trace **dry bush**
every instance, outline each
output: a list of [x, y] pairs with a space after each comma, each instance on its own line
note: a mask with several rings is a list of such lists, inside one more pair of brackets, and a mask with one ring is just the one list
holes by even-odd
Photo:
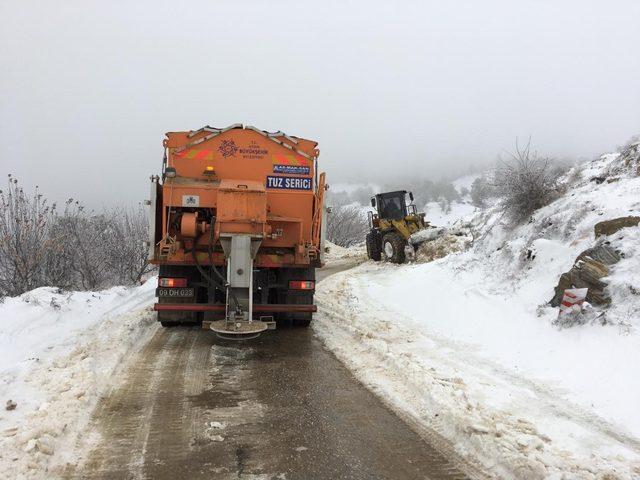
[[80, 203], [72, 199], [66, 201], [64, 212], [59, 212], [54, 203], [51, 207], [37, 188], [33, 196], [27, 196], [16, 180], [10, 176], [8, 188], [0, 193], [0, 296], [14, 296], [41, 286], [55, 286], [67, 289], [79, 289], [92, 290], [125, 284], [137, 284], [150, 269], [147, 259], [147, 250], [143, 243], [148, 237], [148, 224], [144, 208], [140, 206], [133, 209], [120, 208], [97, 214], [86, 210]]
[[549, 158], [539, 158], [536, 152], [531, 151], [529, 142], [522, 150], [516, 144], [516, 150], [508, 161], [501, 161], [494, 172], [493, 185], [497, 195], [501, 198], [503, 210], [514, 222], [519, 223], [529, 218], [533, 212], [553, 201], [559, 195], [559, 187], [558, 180], [560, 173], [553, 165]]
[[46, 199], [40, 193], [37, 187], [34, 194], [30, 196], [26, 194], [16, 179], [9, 175], [8, 186], [6, 190], [0, 190], [0, 295], [16, 295], [41, 286], [47, 285], [48, 281], [47, 272], [44, 267], [51, 245], [49, 237], [49, 229], [55, 214], [55, 205], [49, 205]]
[[331, 242], [342, 247], [349, 247], [364, 242], [365, 237], [369, 230], [366, 216], [361, 207], [353, 205], [333, 207], [331, 213], [328, 214], [327, 223], [327, 239]]
[[104, 252], [106, 256], [106, 264], [116, 284], [134, 284], [139, 283], [143, 276], [151, 271], [153, 266], [148, 263], [148, 248], [144, 243], [148, 238], [148, 219], [146, 209], [139, 204], [136, 208], [120, 208], [109, 211], [106, 216], [107, 229], [104, 244]]

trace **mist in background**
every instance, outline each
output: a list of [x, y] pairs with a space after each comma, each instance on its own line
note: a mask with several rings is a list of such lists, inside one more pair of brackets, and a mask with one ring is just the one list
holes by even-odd
[[640, 131], [640, 1], [485, 1], [325, 2], [273, 1], [159, 2], [25, 1], [1, 2], [0, 59], [0, 174], [13, 173], [28, 186], [37, 185], [55, 200], [73, 196], [94, 207], [141, 201], [148, 196], [147, 176], [160, 172], [163, 139], [165, 131], [196, 129], [206, 124], [222, 127], [239, 122], [272, 131], [278, 130], [319, 141], [321, 168], [328, 172], [330, 182], [383, 182], [403, 176], [433, 178], [463, 173], [469, 167], [489, 164], [518, 138], [525, 141], [530, 136], [540, 153], [567, 158], [591, 157], [615, 148]]

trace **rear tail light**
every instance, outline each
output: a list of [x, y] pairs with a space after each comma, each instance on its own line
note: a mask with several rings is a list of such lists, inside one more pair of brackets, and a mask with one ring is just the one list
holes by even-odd
[[182, 288], [187, 287], [187, 278], [159, 278], [158, 283], [159, 287], [175, 287]]
[[297, 280], [293, 281], [289, 281], [289, 289], [300, 290], [313, 290], [315, 287], [315, 282], [313, 281]]

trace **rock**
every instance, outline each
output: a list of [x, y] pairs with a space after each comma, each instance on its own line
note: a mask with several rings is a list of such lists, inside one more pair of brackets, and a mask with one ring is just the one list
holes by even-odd
[[640, 224], [640, 216], [627, 216], [599, 222], [595, 225], [594, 230], [596, 238], [602, 235], [611, 235], [617, 232], [623, 228], [639, 226], [637, 225]]
[[15, 410], [17, 406], [17, 403], [10, 399], [6, 402], [6, 404], [5, 409], [8, 411]]
[[616, 250], [611, 247], [607, 245], [600, 245], [595, 247], [588, 249], [584, 251], [577, 257], [576, 262], [584, 259], [588, 257], [592, 259], [602, 263], [606, 265], [612, 265], [618, 262], [621, 258], [620, 254]]
[[607, 305], [611, 303], [611, 299], [606, 290], [607, 283], [601, 280], [610, 274], [610, 266], [618, 262], [621, 258], [618, 252], [610, 246], [604, 244], [583, 251], [576, 259], [571, 270], [562, 274], [556, 287], [554, 296], [549, 304], [555, 307], [560, 305], [565, 290], [572, 288], [588, 288], [586, 300], [589, 303], [595, 305]]

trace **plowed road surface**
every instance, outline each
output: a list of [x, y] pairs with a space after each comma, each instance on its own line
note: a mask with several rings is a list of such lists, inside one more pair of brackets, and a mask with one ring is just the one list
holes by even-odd
[[[114, 479], [314, 479], [436, 479], [465, 478], [448, 461], [389, 410], [370, 392], [355, 380], [349, 371], [315, 338], [311, 329], [282, 328], [248, 342], [223, 343], [211, 333], [197, 328], [161, 329], [134, 359], [121, 384], [97, 407], [90, 426], [98, 439], [78, 471], [69, 472], [69, 478]], [[319, 278], [332, 273], [319, 271]]]

